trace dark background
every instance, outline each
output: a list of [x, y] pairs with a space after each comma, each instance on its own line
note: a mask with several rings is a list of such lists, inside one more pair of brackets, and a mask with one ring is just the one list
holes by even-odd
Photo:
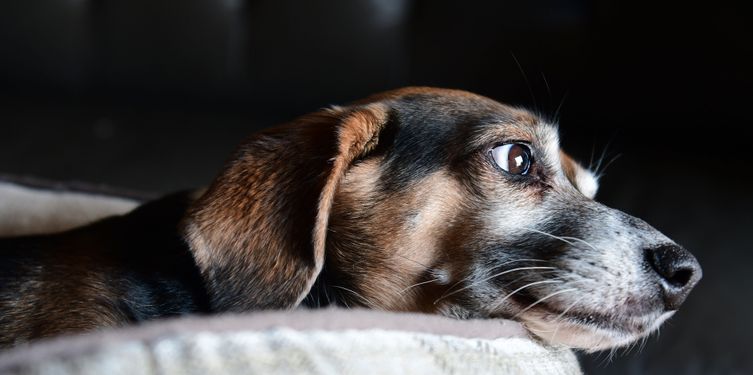
[[598, 200], [644, 219], [691, 250], [704, 266], [704, 278], [678, 314], [641, 350], [625, 354], [584, 356], [584, 368], [590, 373], [681, 373], [696, 374], [753, 372], [752, 273], [753, 200], [748, 182], [753, 176], [750, 133], [753, 74], [753, 9], [725, 0], [695, 5], [689, 2], [610, 0], [547, 0], [541, 1], [341, 0], [334, 1], [250, 0], [21, 0], [0, 2], [0, 173], [80, 181], [158, 193], [207, 184], [236, 144], [250, 132], [331, 104], [341, 104], [381, 90], [410, 85], [429, 85], [465, 89], [554, 116], [558, 106], [563, 147], [585, 163], [604, 154], [607, 162], [620, 155], [606, 170]]

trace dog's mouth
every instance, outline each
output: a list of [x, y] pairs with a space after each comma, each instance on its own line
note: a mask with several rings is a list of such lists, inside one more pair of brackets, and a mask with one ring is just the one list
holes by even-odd
[[642, 315], [630, 315], [625, 313], [605, 314], [598, 312], [563, 312], [543, 306], [537, 309], [529, 311], [518, 317], [519, 321], [534, 335], [546, 342], [585, 350], [589, 352], [625, 346], [651, 334], [665, 321], [673, 315], [675, 311], [658, 311]]

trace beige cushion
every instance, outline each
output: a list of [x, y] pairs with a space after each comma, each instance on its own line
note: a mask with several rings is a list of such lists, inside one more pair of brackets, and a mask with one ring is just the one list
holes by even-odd
[[[525, 330], [515, 322], [498, 320], [459, 321], [438, 316], [358, 310], [323, 309], [271, 312], [232, 316], [187, 317], [85, 335], [60, 338], [14, 349], [0, 355], [0, 374], [50, 374], [61, 375], [84, 374], [328, 374], [580, 374], [577, 359], [570, 350], [545, 346], [529, 338]], [[137, 199], [63, 188], [46, 189], [0, 181], [0, 236], [56, 232], [91, 222], [109, 215], [126, 213], [139, 204]]]

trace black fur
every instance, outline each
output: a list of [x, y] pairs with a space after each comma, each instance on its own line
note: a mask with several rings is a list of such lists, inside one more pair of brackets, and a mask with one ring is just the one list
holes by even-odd
[[[25, 307], [31, 315], [40, 314], [65, 317], [67, 308], [80, 304], [91, 304], [94, 311], [99, 307], [117, 318], [112, 323], [117, 325], [176, 315], [209, 311], [208, 298], [200, 275], [192, 256], [178, 231], [178, 225], [189, 203], [187, 193], [179, 193], [144, 205], [124, 216], [108, 218], [90, 225], [59, 234], [0, 239], [0, 347], [19, 340], [23, 341], [57, 333], [60, 329], [50, 326], [36, 326], [30, 331], [23, 329], [24, 325], [14, 309], [20, 301], [25, 301]], [[61, 331], [66, 331], [65, 322], [57, 321], [48, 324], [59, 325]], [[25, 299], [30, 295], [39, 296], [33, 300]]]

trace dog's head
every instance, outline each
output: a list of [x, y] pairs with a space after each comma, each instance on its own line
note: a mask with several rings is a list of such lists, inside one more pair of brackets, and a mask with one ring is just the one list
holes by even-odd
[[377, 95], [347, 107], [331, 108], [255, 135], [246, 142], [208, 191], [197, 201], [186, 219], [186, 237], [208, 286], [214, 308], [224, 311], [292, 307], [301, 304], [335, 303], [399, 311], [435, 312], [460, 318], [512, 318], [525, 324], [533, 333], [548, 341], [594, 350], [624, 345], [650, 333], [675, 312], [701, 276], [701, 269], [692, 255], [643, 221], [595, 202], [597, 179], [560, 150], [556, 127], [529, 113], [467, 92], [424, 88], [410, 88]]

